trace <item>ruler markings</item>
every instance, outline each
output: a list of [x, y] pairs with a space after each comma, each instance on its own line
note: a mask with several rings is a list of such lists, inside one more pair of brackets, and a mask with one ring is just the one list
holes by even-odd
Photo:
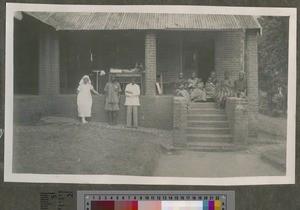
[[[106, 193], [102, 191], [96, 192], [98, 191], [83, 191], [77, 191], [77, 203], [76, 200], [75, 193], [71, 191], [59, 191], [55, 192], [44, 192], [40, 194], [40, 210], [65, 210], [76, 209], [76, 203], [79, 210], [84, 206], [84, 210], [91, 210], [91, 202], [94, 201], [96, 202], [101, 201], [113, 201], [117, 202], [122, 201], [179, 201], [221, 201], [221, 210], [228, 210], [228, 198], [226, 193], [220, 193], [212, 191], [208, 193], [203, 192], [199, 193], [182, 193], [183, 192], [169, 193], [161, 192], [155, 193], [132, 193], [120, 192]], [[81, 198], [82, 202], [78, 204], [78, 198]]]

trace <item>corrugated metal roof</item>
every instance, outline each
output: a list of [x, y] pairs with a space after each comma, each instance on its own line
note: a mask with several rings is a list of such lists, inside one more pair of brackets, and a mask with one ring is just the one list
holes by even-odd
[[188, 30], [217, 30], [240, 29], [262, 29], [255, 17], [247, 15], [223, 15], [201, 14], [178, 14], [156, 13], [98, 13], [76, 12], [24, 12], [27, 14], [53, 27], [57, 30], [128, 30], [132, 29], [145, 30], [179, 30], [183, 29]]

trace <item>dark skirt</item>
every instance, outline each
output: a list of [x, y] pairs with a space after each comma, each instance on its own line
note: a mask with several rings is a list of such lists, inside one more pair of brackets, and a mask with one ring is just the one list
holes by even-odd
[[104, 109], [108, 111], [118, 111], [119, 110], [119, 106], [118, 103], [110, 103], [106, 102], [105, 105]]

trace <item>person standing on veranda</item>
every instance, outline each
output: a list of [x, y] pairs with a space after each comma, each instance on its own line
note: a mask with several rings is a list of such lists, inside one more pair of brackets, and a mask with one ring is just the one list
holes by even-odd
[[136, 128], [138, 127], [138, 108], [140, 105], [139, 99], [140, 91], [140, 86], [135, 83], [135, 79], [133, 76], [131, 83], [127, 84], [125, 90], [125, 97], [126, 95], [125, 102], [125, 106], [127, 106], [127, 126], [128, 128], [132, 127], [132, 117], [133, 119], [133, 127]]

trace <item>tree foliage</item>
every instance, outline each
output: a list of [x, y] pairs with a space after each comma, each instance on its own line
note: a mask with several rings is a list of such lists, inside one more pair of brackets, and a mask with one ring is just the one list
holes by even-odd
[[[258, 41], [258, 47], [259, 57], [258, 61], [259, 87], [260, 90], [265, 92], [267, 96], [267, 101], [270, 113], [274, 113], [279, 106], [273, 103], [278, 103], [273, 98], [278, 98], [278, 94], [282, 96], [286, 100], [282, 100], [286, 103], [287, 93], [288, 62], [288, 49], [289, 27], [289, 21], [288, 17], [278, 17], [265, 16], [257, 18], [262, 27], [263, 31], [261, 36]], [[284, 104], [283, 107], [287, 107]]]

